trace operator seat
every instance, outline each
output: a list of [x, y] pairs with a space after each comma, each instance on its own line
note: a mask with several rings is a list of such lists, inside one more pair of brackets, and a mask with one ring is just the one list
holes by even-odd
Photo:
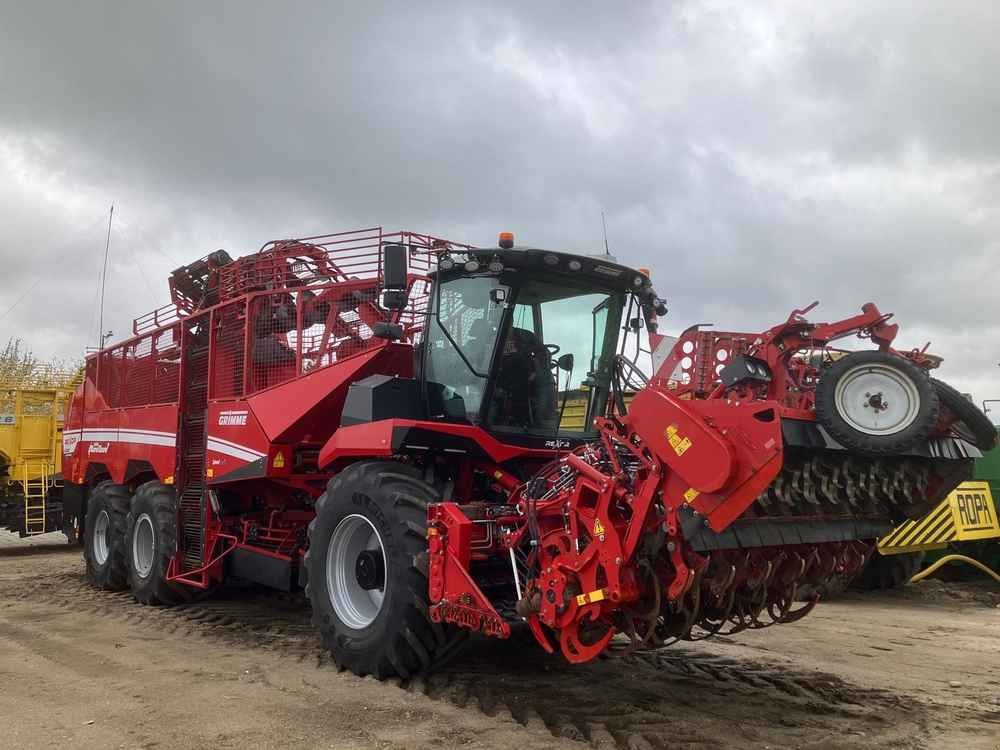
[[552, 369], [551, 355], [536, 334], [528, 329], [511, 327], [504, 345], [498, 376], [498, 385], [504, 389], [507, 398], [500, 418], [509, 424], [537, 428], [552, 428], [557, 417], [557, 388]]

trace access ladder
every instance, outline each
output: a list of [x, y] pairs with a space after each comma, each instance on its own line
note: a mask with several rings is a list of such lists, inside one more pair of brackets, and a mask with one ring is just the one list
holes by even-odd
[[26, 536], [31, 536], [45, 533], [47, 525], [46, 510], [51, 472], [51, 466], [46, 462], [24, 462], [23, 467], [24, 521], [24, 532]]

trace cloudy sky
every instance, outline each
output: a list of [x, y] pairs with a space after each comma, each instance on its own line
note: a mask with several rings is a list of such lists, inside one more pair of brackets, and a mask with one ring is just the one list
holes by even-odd
[[897, 315], [903, 347], [926, 343], [947, 359], [940, 375], [978, 398], [1000, 398], [1000, 89], [996, 82], [1000, 4], [984, 2], [774, 3], [402, 3], [126, 2], [50, 3], [1, 0], [0, 5], [0, 339], [19, 335], [41, 356], [74, 356], [97, 340], [96, 296], [109, 204], [115, 204], [105, 326], [124, 336], [133, 317], [167, 301], [166, 273], [221, 246], [235, 255], [257, 249], [266, 239], [373, 225], [417, 230], [476, 244], [492, 244], [499, 229], [515, 230], [521, 243], [594, 253], [602, 248], [600, 211], [606, 211], [610, 245], [623, 262], [651, 267], [656, 285], [670, 303], [667, 332], [701, 321], [748, 331], [768, 327], [798, 306], [820, 298], [820, 319], [847, 317], [870, 299]]

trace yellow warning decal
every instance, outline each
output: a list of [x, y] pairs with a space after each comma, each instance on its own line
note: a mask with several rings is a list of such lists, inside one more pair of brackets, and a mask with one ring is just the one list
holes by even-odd
[[496, 470], [494, 474], [495, 479], [500, 480], [503, 476], [503, 472]]
[[594, 535], [600, 535], [605, 533], [605, 529], [602, 524], [599, 518], [597, 518], [594, 523], [593, 532]]
[[604, 600], [605, 596], [603, 589], [599, 589], [586, 594], [577, 595], [576, 600], [578, 606], [582, 606], [586, 604], [598, 602]]
[[687, 437], [682, 437], [679, 433], [676, 425], [670, 424], [666, 429], [664, 434], [672, 448], [678, 456], [682, 456], [692, 445], [692, 441]]
[[692, 503], [699, 495], [701, 493], [693, 488], [690, 488], [684, 492], [683, 496], [686, 503]]
[[164, 484], [169, 485], [175, 484], [174, 483], [174, 477], [175, 476], [171, 475], [164, 478]]
[[214, 469], [212, 468], [207, 468], [205, 473], [207, 478], [213, 478], [214, 476]]
[[970, 481], [962, 483], [937, 506], [922, 518], [908, 521], [897, 527], [879, 541], [878, 548], [883, 555], [940, 548], [951, 542], [979, 540], [1000, 537], [1000, 524], [997, 519], [995, 506], [989, 485], [985, 482]]
[[274, 457], [272, 464], [273, 468], [279, 469], [285, 467], [285, 461], [284, 457], [283, 452], [278, 452]]

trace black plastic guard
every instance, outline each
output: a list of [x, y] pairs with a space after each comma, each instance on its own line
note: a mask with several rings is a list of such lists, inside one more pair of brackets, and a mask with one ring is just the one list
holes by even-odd
[[[816, 421], [782, 418], [782, 433], [785, 446], [838, 450], [848, 450], [827, 433], [821, 424]], [[935, 436], [899, 455], [908, 455], [955, 460], [980, 458], [983, 454], [974, 445], [954, 436]]]
[[894, 527], [889, 519], [853, 519], [807, 520], [756, 518], [738, 520], [721, 532], [716, 532], [707, 526], [704, 517], [696, 515], [690, 507], [684, 506], [680, 511], [681, 532], [694, 551], [705, 551], [794, 545], [859, 540], [874, 540], [889, 532]]

